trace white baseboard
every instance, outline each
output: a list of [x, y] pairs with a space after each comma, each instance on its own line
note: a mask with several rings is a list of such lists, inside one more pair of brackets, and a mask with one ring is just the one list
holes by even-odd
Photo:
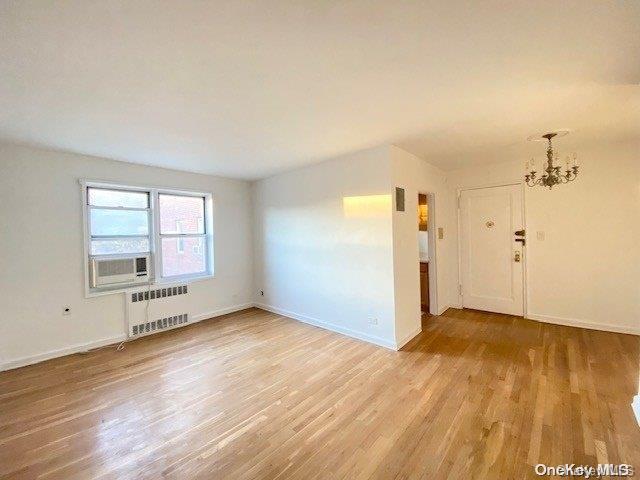
[[399, 341], [396, 342], [396, 350], [399, 350], [408, 343], [414, 338], [422, 332], [422, 327], [421, 325], [409, 334]]
[[437, 314], [438, 316], [441, 315], [447, 310], [452, 307], [449, 305], [445, 305], [439, 309]]
[[[124, 331], [123, 333], [115, 336], [59, 349], [39, 354], [16, 359], [0, 364], [0, 371], [4, 371], [38, 363], [43, 361], [76, 353], [85, 352], [89, 350], [124, 341], [128, 339]], [[193, 323], [249, 308], [255, 305], [251, 302], [220, 309], [192, 316], [191, 320], [189, 324]]]
[[640, 335], [640, 327], [624, 326], [602, 323], [598, 323], [575, 319], [537, 314], [533, 313], [528, 313], [525, 318], [542, 322], [548, 323], [597, 330], [637, 335]]
[[252, 301], [247, 303], [241, 304], [223, 308], [208, 312], [192, 316], [190, 323], [194, 323], [211, 318], [232, 313], [249, 308], [256, 306]]
[[40, 354], [23, 357], [6, 362], [0, 365], [0, 371], [9, 370], [37, 363], [59, 357], [81, 352], [85, 352], [89, 350], [124, 341], [127, 339], [127, 335], [123, 333], [118, 335], [86, 343], [74, 345], [60, 349], [53, 350]]
[[631, 405], [635, 415], [637, 421], [639, 426], [640, 426], [640, 392], [639, 394], [635, 396], [633, 401]]
[[338, 333], [342, 334], [380, 346], [394, 350], [399, 350], [395, 342], [337, 325], [307, 316], [269, 305], [256, 303], [255, 306], [264, 310], [291, 318], [302, 322], [308, 324], [329, 330]]

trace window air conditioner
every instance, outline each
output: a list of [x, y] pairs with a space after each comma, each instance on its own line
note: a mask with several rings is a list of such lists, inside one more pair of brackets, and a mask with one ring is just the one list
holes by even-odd
[[123, 284], [134, 284], [147, 283], [149, 280], [148, 265], [149, 267], [149, 255], [125, 257], [112, 258], [114, 257], [91, 257], [91, 288]]

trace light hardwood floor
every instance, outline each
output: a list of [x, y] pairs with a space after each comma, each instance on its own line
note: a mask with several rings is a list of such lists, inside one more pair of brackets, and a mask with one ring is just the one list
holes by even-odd
[[508, 316], [457, 310], [426, 320], [423, 333], [398, 353], [256, 309], [252, 309], [133, 342], [120, 352], [111, 348], [70, 356], [0, 374], [0, 478], [90, 479], [105, 478], [309, 479], [368, 478], [535, 478], [532, 464], [629, 462], [640, 470], [640, 433], [629, 404], [638, 389], [639, 337], [550, 325]]

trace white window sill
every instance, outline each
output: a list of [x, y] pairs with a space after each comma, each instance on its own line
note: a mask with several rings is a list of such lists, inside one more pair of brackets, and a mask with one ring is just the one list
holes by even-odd
[[204, 274], [202, 275], [194, 276], [172, 277], [160, 279], [149, 284], [144, 283], [126, 286], [120, 288], [106, 289], [90, 289], [85, 293], [85, 298], [92, 298], [115, 294], [129, 293], [137, 291], [143, 291], [150, 288], [163, 287], [170, 285], [175, 286], [194, 283], [214, 278], [214, 274]]

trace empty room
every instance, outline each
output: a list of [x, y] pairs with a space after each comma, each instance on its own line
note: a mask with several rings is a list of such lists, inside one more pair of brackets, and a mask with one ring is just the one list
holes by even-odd
[[640, 476], [640, 2], [620, 0], [413, 1], [3, 0], [0, 11], [0, 479], [440, 479], [611, 478]]

